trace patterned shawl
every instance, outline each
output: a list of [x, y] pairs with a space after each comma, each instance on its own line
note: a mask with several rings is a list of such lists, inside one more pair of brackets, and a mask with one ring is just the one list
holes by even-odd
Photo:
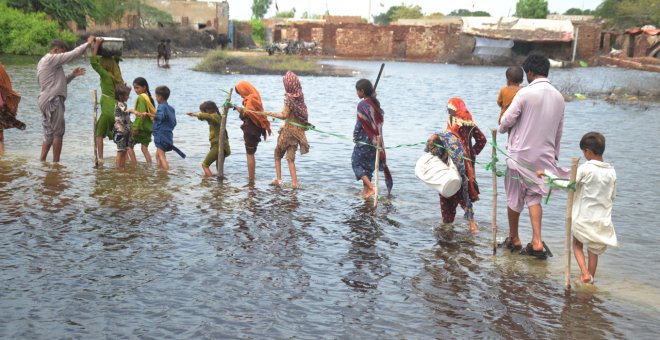
[[266, 116], [251, 111], [263, 112], [264, 110], [260, 95], [256, 88], [248, 82], [243, 80], [238, 82], [235, 87], [236, 90], [243, 98], [242, 104], [245, 108], [244, 114], [256, 125], [265, 130], [270, 136], [272, 132], [270, 128], [270, 124]]
[[0, 63], [0, 93], [1, 99], [6, 105], [8, 112], [15, 117], [17, 112], [18, 105], [22, 97], [18, 93], [13, 90], [10, 78], [6, 72], [4, 66]]
[[[364, 99], [358, 104], [357, 113], [357, 118], [372, 144], [377, 145], [378, 136], [381, 136], [381, 148], [379, 153], [380, 163], [385, 174], [386, 185], [388, 190], [388, 194], [390, 193], [393, 186], [393, 179], [386, 162], [386, 155], [384, 141], [382, 137], [382, 126], [384, 122], [384, 111], [376, 106], [376, 105], [372, 98], [376, 99], [374, 94], [373, 96]], [[379, 169], [375, 169], [375, 171], [379, 171]]]
[[304, 96], [298, 76], [294, 73], [288, 70], [283, 79], [285, 91], [285, 103], [290, 109], [293, 114], [303, 123], [308, 123], [308, 114], [307, 107], [304, 100]]
[[[477, 126], [473, 119], [471, 114], [468, 110], [463, 100], [454, 97], [450, 99], [447, 105], [448, 109], [455, 110], [455, 115], [448, 118], [447, 130], [457, 137], [461, 144], [465, 153], [466, 158], [474, 156], [470, 154], [470, 141], [464, 139], [465, 137], [469, 138], [469, 135], [464, 137], [460, 133], [460, 127], [464, 126], [469, 127], [475, 127]], [[476, 184], [474, 164], [471, 160], [464, 159], [465, 170], [468, 180], [468, 190], [473, 202], [479, 200], [479, 196]]]

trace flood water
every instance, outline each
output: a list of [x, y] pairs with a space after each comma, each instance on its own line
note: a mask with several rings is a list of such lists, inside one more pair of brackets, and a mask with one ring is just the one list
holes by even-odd
[[[200, 165], [208, 149], [208, 125], [183, 114], [208, 99], [223, 103], [226, 91], [242, 78], [251, 81], [261, 92], [266, 110], [280, 110], [284, 98], [280, 76], [217, 75], [190, 71], [199, 59], [173, 59], [170, 69], [157, 69], [155, 60], [126, 59], [121, 66], [126, 81], [144, 75], [152, 87], [167, 84], [172, 92], [169, 102], [177, 111], [175, 142], [188, 156], [185, 160], [168, 152], [171, 170], [167, 173], [145, 165], [138, 151], [139, 167], [120, 171], [114, 169], [115, 145], [106, 140], [104, 165], [94, 170], [92, 131], [92, 88], [98, 88], [98, 77], [82, 59], [65, 67], [86, 66], [88, 74], [70, 83], [66, 114], [67, 126], [61, 165], [38, 162], [42, 135], [40, 113], [37, 106], [36, 60], [9, 60], [2, 58], [17, 90], [23, 95], [19, 118], [28, 125], [26, 131], [6, 130], [6, 155], [0, 159], [0, 338], [465, 338], [657, 338], [660, 333], [660, 285], [658, 281], [660, 245], [657, 210], [660, 205], [659, 149], [660, 109], [657, 105], [615, 105], [590, 100], [567, 102], [560, 163], [569, 166], [571, 157], [581, 156], [577, 141], [589, 130], [602, 131], [608, 139], [604, 159], [615, 166], [619, 180], [613, 218], [621, 246], [601, 255], [595, 287], [577, 287], [567, 296], [563, 290], [566, 194], [555, 192], [544, 209], [543, 238], [555, 254], [547, 262], [500, 251], [492, 256], [491, 212], [493, 202], [490, 172], [477, 168], [482, 194], [474, 209], [481, 232], [471, 236], [460, 211], [454, 226], [442, 226], [438, 197], [414, 176], [414, 163], [423, 152], [422, 146], [389, 149], [387, 157], [396, 182], [391, 197], [382, 197], [377, 209], [360, 198], [361, 183], [354, 180], [350, 161], [351, 141], [308, 131], [311, 153], [296, 159], [301, 189], [272, 187], [275, 134], [257, 149], [257, 185], [247, 188], [246, 162], [238, 116], [230, 112], [228, 128], [232, 153], [225, 164], [226, 182], [203, 178]], [[497, 95], [504, 82], [504, 68], [388, 62], [377, 91], [386, 113], [384, 131], [386, 146], [422, 142], [435, 130], [444, 127], [447, 99], [461, 96], [489, 139], [498, 117]], [[352, 137], [357, 101], [353, 87], [358, 78], [375, 78], [379, 62], [330, 61], [359, 71], [352, 78], [301, 77], [312, 124], [322, 130]], [[660, 88], [658, 74], [605, 68], [551, 70], [551, 80], [597, 90], [628, 83]], [[507, 235], [506, 206], [502, 178], [498, 179], [497, 218], [500, 239]], [[532, 237], [527, 212], [521, 218], [521, 238], [526, 244]], [[477, 160], [487, 163], [491, 154], [488, 146]], [[572, 258], [572, 280], [579, 274]], [[498, 143], [504, 146], [507, 136], [498, 134]], [[284, 180], [290, 182], [285, 161]]]

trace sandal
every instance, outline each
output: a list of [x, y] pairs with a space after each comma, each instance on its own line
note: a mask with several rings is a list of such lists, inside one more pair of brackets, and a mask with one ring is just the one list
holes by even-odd
[[520, 251], [522, 249], [522, 245], [521, 244], [515, 245], [511, 237], [507, 237], [502, 243], [498, 244], [498, 247], [503, 247], [510, 250], [512, 252], [516, 251]]
[[522, 249], [519, 253], [521, 255], [529, 256], [533, 256], [539, 259], [545, 260], [548, 256], [548, 253], [545, 249], [540, 251], [536, 250], [534, 250], [532, 244], [528, 243], [526, 247]]

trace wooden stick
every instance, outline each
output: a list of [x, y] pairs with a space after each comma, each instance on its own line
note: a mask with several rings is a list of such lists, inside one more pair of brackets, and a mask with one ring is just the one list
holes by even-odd
[[[216, 159], [217, 173], [218, 178], [222, 181], [224, 178], [224, 162], [225, 160], [224, 145], [226, 122], [229, 107], [223, 106], [223, 108], [218, 136], [219, 136], [218, 147], [219, 147], [217, 161]], [[227, 100], [231, 101], [233, 91], [232, 87], [228, 93]]]
[[381, 143], [381, 137], [379, 134], [377, 141], [376, 155], [375, 166], [375, 175], [373, 184], [375, 192], [374, 193], [374, 207], [377, 207], [378, 203], [378, 199], [379, 169], [379, 158]]
[[374, 91], [375, 91], [377, 87], [381, 76], [385, 65], [385, 63], [382, 63], [376, 80], [374, 84]]
[[97, 111], [98, 107], [97, 94], [97, 90], [95, 89], [92, 91], [93, 95], [93, 132], [94, 150], [95, 164], [95, 168], [98, 168], [99, 164], [98, 152], [97, 147], [96, 131], [97, 123]]
[[[566, 258], [565, 279], [565, 291], [571, 291], [570, 276], [571, 254], [571, 238], [572, 216], [572, 208], [574, 199], [575, 191], [569, 189], [568, 193], [568, 197], [566, 210], [565, 223], [566, 234], [565, 247]], [[575, 183], [579, 157], [572, 157], [571, 164], [570, 183]]]
[[496, 239], [497, 233], [497, 171], [496, 167], [497, 151], [495, 146], [496, 144], [497, 129], [491, 129], [492, 135], [492, 144], [493, 142], [492, 151], [492, 180], [493, 192], [492, 215], [492, 222], [493, 248], [493, 255], [496, 255], [497, 243]]

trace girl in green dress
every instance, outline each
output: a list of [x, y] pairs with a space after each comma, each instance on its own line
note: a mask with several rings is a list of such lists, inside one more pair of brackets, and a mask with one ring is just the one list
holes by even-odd
[[[101, 116], [97, 122], [95, 135], [99, 159], [103, 159], [103, 140], [105, 136], [112, 140], [112, 131], [115, 119], [114, 114], [114, 110], [116, 103], [114, 96], [116, 86], [124, 83], [118, 62], [122, 59], [118, 57], [97, 55], [103, 42], [103, 38], [97, 38], [90, 60], [91, 66], [100, 75], [101, 96], [100, 100], [101, 108]], [[128, 156], [133, 164], [135, 163], [135, 155], [129, 150]]]
[[133, 139], [133, 143], [129, 149], [133, 150], [135, 144], [141, 144], [141, 149], [147, 163], [147, 164], [151, 164], [152, 160], [148, 147], [151, 141], [153, 120], [147, 114], [155, 114], [156, 110], [153, 97], [150, 92], [148, 83], [145, 78], [142, 77], [134, 78], [133, 85], [134, 90], [138, 96], [135, 104], [135, 108], [130, 111], [136, 115], [136, 118], [132, 125]]

